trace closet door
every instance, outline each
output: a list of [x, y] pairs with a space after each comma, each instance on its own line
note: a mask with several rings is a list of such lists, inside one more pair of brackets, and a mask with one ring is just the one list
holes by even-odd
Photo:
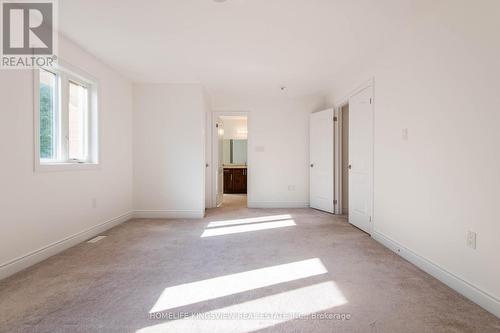
[[334, 109], [330, 109], [323, 111], [314, 113], [310, 115], [310, 207], [332, 213], [334, 213]]
[[370, 234], [372, 193], [371, 188], [372, 177], [373, 143], [373, 114], [372, 103], [373, 97], [372, 88], [368, 87], [357, 94], [350, 98], [349, 105], [349, 211], [349, 222], [364, 231]]

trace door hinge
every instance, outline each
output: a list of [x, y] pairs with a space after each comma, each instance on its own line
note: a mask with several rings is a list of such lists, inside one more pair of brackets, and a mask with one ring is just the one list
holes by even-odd
[[370, 98], [370, 104], [372, 104], [372, 98]]
[[333, 202], [335, 206], [336, 205], [338, 204], [338, 200], [334, 200]]
[[372, 222], [372, 217], [370, 215], [369, 219], [369, 222]]
[[335, 117], [333, 117], [333, 121], [335, 122], [339, 120], [338, 119], [335, 115]]

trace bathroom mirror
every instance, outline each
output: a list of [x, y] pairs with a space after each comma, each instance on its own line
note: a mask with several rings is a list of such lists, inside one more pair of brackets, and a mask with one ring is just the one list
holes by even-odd
[[242, 140], [224, 139], [224, 153], [223, 151], [224, 158], [224, 165], [247, 165], [247, 140]]

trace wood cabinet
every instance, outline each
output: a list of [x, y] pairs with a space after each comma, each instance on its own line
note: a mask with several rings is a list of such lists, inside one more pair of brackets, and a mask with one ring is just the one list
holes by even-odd
[[247, 193], [247, 168], [224, 168], [224, 193], [231, 194], [242, 194]]

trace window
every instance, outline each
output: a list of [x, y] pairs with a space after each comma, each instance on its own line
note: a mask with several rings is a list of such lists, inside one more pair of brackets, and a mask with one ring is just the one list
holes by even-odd
[[97, 94], [96, 83], [86, 77], [64, 69], [39, 69], [35, 75], [35, 96], [36, 166], [38, 170], [53, 169], [79, 168], [86, 166], [98, 164], [97, 155]]
[[57, 85], [57, 76], [51, 72], [45, 71], [40, 71], [40, 85], [39, 89], [40, 93], [40, 152], [40, 159], [47, 160], [55, 160], [57, 147], [56, 146], [57, 139], [55, 136], [57, 132], [56, 124], [57, 122], [55, 110], [57, 101], [56, 94], [58, 90]]
[[69, 84], [69, 120], [68, 133], [69, 155], [69, 160], [80, 161], [87, 161], [87, 146], [88, 137], [87, 139], [88, 117], [88, 88], [77, 83], [71, 82]]

